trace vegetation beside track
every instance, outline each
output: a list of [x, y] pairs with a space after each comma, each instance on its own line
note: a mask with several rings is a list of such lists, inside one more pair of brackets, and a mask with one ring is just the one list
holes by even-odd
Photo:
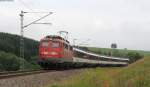
[[[20, 53], [19, 54], [20, 50], [20, 37], [21, 36], [12, 34], [0, 32], [0, 71], [6, 71], [23, 70], [28, 70], [40, 68], [40, 66], [36, 63], [37, 59], [38, 51], [38, 46], [39, 42], [28, 38], [24, 38], [25, 46], [25, 57], [24, 59], [19, 57]], [[21, 69], [20, 67], [21, 65]]]
[[127, 67], [121, 67], [114, 68], [116, 67], [108, 68], [101, 68], [89, 69], [85, 70], [80, 74], [67, 79], [66, 80], [61, 82], [62, 83], [56, 83], [53, 85], [47, 87], [150, 87], [150, 57], [146, 57], [132, 64], [131, 64]]
[[27, 70], [40, 69], [40, 67], [37, 63], [36, 65], [36, 60], [33, 56], [32, 58], [33, 59], [29, 62], [24, 59], [21, 58], [16, 56], [17, 55], [11, 54], [13, 53], [8, 53], [1, 51], [0, 52], [0, 71], [12, 71], [23, 70]]
[[[20, 37], [21, 36], [12, 34], [0, 32], [0, 50], [3, 51], [7, 53], [11, 53], [17, 55], [15, 56], [20, 56]], [[25, 48], [24, 46], [25, 50], [24, 48], [25, 53], [24, 51], [25, 57], [26, 60], [30, 60], [31, 57], [34, 56], [38, 55], [38, 48], [39, 42], [35, 40], [27, 38], [24, 38], [24, 42]]]

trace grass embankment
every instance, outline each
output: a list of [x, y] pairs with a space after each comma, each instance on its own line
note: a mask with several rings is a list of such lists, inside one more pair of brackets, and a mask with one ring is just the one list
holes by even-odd
[[81, 73], [78, 75], [74, 76], [54, 85], [48, 87], [150, 87], [150, 58], [146, 57], [132, 64], [127, 67], [123, 67], [113, 68], [115, 67], [109, 68], [103, 68], [89, 69], [85, 70]]

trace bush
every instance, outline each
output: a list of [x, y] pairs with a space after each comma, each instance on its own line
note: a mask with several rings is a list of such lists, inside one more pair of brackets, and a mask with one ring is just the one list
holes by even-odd
[[10, 53], [6, 53], [2, 51], [0, 51], [0, 71], [12, 71], [23, 70], [27, 70], [40, 69], [40, 66], [37, 64], [36, 59], [37, 61], [37, 57], [33, 57], [32, 56], [31, 61], [26, 61], [26, 60], [16, 56], [16, 55]]
[[37, 63], [38, 57], [39, 56], [33, 56], [35, 57], [31, 57], [30, 60], [31, 61], [27, 61], [31, 64], [32, 69], [40, 69], [41, 68], [39, 64]]
[[36, 63], [34, 64], [23, 59], [19, 59], [22, 61], [20, 63], [21, 67], [20, 65], [20, 70], [31, 70], [40, 69], [40, 66]]
[[16, 56], [10, 53], [1, 52], [0, 50], [0, 70], [3, 71], [14, 71], [19, 70], [20, 66], [20, 58], [19, 58]]
[[135, 52], [129, 52], [127, 55], [127, 56], [130, 60], [130, 63], [135, 62], [135, 61], [140, 59], [144, 57], [142, 54]]

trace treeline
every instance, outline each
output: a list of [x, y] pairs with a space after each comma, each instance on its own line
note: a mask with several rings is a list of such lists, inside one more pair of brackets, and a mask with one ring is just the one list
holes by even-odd
[[109, 49], [105, 48], [92, 48], [88, 47], [90, 48], [86, 47], [78, 47], [81, 49], [95, 53], [102, 55], [111, 56], [125, 58], [129, 58], [130, 59], [130, 63], [134, 62], [144, 57], [145, 56], [141, 53], [137, 51], [133, 51], [123, 50], [122, 51], [117, 49], [111, 49], [107, 48]]
[[36, 57], [38, 54], [38, 48], [39, 42], [31, 39], [25, 38], [24, 39], [25, 48], [24, 50], [25, 58], [23, 59], [19, 57], [20, 55], [20, 36], [6, 33], [0, 32], [0, 70], [5, 71], [11, 70], [28, 69], [32, 69], [39, 68], [38, 64], [36, 63], [37, 57]]
[[[17, 55], [15, 56], [20, 56], [20, 36], [6, 33], [0, 32], [0, 50], [10, 53]], [[24, 52], [26, 60], [28, 60], [33, 56], [39, 55], [38, 54], [38, 46], [39, 42], [31, 39], [25, 38], [24, 39], [24, 45], [25, 45], [24, 49], [25, 47], [24, 51], [26, 52]]]

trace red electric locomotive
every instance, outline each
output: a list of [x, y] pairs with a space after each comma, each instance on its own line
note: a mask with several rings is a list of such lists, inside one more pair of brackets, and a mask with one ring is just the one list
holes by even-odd
[[52, 64], [59, 64], [57, 63], [61, 64], [66, 62], [70, 62], [73, 61], [73, 48], [70, 44], [69, 41], [68, 41], [61, 37], [56, 35], [49, 35], [51, 36], [47, 36], [42, 39], [41, 39], [39, 47], [39, 63], [42, 67], [46, 67], [51, 65]]

